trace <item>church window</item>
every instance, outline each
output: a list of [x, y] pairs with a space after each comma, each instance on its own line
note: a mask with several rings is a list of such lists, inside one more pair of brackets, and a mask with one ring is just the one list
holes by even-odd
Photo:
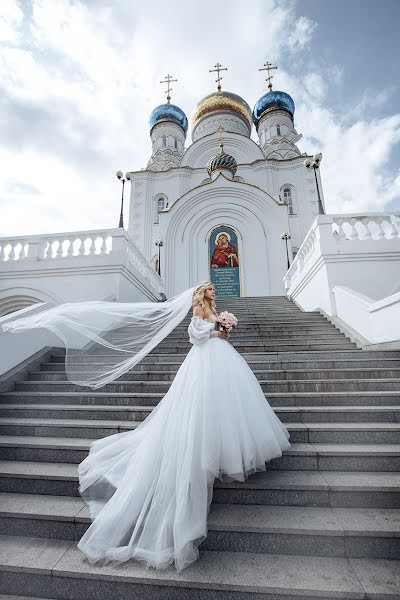
[[285, 202], [287, 203], [289, 212], [290, 215], [294, 215], [295, 213], [293, 205], [293, 200], [291, 190], [290, 188], [285, 188], [283, 193]]
[[166, 147], [167, 143], [166, 138], [166, 136], [163, 136], [162, 139], [162, 146], [165, 147]]
[[163, 195], [157, 195], [153, 200], [153, 222], [156, 224], [160, 223], [159, 222], [159, 213], [168, 206], [167, 198]]
[[277, 135], [280, 136], [281, 134], [281, 130], [280, 125], [277, 125]]
[[175, 149], [178, 149], [178, 143], [177, 139], [174, 139], [174, 145]]

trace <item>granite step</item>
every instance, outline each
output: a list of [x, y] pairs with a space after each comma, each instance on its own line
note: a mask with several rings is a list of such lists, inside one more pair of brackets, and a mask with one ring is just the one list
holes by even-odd
[[[375, 370], [379, 373], [387, 369], [396, 371], [400, 370], [400, 358], [376, 359], [361, 358], [359, 359], [325, 359], [321, 358], [320, 360], [288, 360], [274, 359], [246, 360], [253, 372], [267, 371], [266, 372], [277, 370], [284, 373], [287, 371], [297, 371], [301, 372], [317, 370], [324, 372], [331, 371], [336, 372], [349, 371], [350, 373], [358, 369], [364, 370], [367, 369]], [[175, 373], [184, 360], [179, 359], [147, 362], [143, 360], [122, 376], [121, 379], [125, 377], [129, 378], [131, 374], [166, 371], [172, 371]], [[65, 373], [64, 368], [64, 359], [52, 362], [45, 362], [41, 364], [40, 369], [45, 372], [54, 371]]]
[[[391, 359], [400, 360], [400, 350], [364, 350], [357, 348], [352, 348], [341, 350], [333, 350], [325, 347], [324, 351], [309, 351], [305, 352], [293, 351], [279, 352], [275, 351], [269, 352], [260, 352], [242, 353], [243, 358], [249, 363], [276, 361], [278, 360], [284, 364], [288, 362], [332, 360], [336, 362], [340, 360], [348, 361], [352, 359], [372, 361], [376, 359]], [[153, 363], [158, 361], [167, 362], [183, 362], [188, 352], [183, 352], [177, 355], [176, 353], [158, 353], [156, 348], [144, 357], [140, 364], [144, 364]], [[51, 362], [65, 363], [65, 351], [61, 348], [57, 350], [53, 349]], [[87, 357], [99, 361], [98, 354], [88, 354]], [[107, 360], [107, 355], [103, 355], [103, 360]], [[78, 363], [83, 362], [79, 359]]]
[[48, 599], [32, 597], [33, 596], [8, 595], [0, 594], [0, 600], [56, 600], [54, 599]]
[[[165, 394], [153, 392], [148, 393], [142, 392], [115, 392], [87, 391], [49, 392], [15, 391], [0, 394], [0, 403], [31, 404], [67, 404], [90, 405], [149, 406], [156, 406]], [[264, 394], [271, 407], [280, 406], [295, 406], [299, 407], [312, 406], [400, 406], [400, 392], [394, 391], [359, 391], [319, 392], [270, 392]]]
[[[393, 559], [400, 560], [400, 509], [310, 507], [262, 505], [218, 504], [211, 503], [208, 519], [208, 535], [199, 548], [203, 550], [296, 555]], [[26, 494], [0, 493], [0, 535], [26, 536], [70, 540], [79, 540], [91, 523], [90, 512], [80, 498]]]
[[[301, 506], [323, 506], [355, 508], [400, 508], [400, 472], [362, 471], [353, 472], [325, 470], [276, 470], [259, 472], [249, 476], [246, 481], [226, 483], [216, 479], [214, 484], [213, 503]], [[26, 461], [0, 461], [0, 492], [79, 497], [78, 484], [78, 468], [76, 464]], [[79, 446], [82, 440], [68, 440], [69, 444]]]
[[[367, 368], [341, 369], [339, 373], [337, 369], [309, 369], [305, 370], [295, 369], [288, 370], [278, 369], [260, 369], [252, 370], [258, 380], [279, 381], [306, 380], [347, 380], [352, 379], [361, 380], [380, 379], [378, 380], [393, 379], [398, 380], [400, 385], [400, 369], [384, 367], [382, 368]], [[171, 382], [174, 378], [178, 369], [152, 370], [137, 370], [135, 368], [119, 377], [117, 381], [158, 381], [163, 380]], [[28, 377], [29, 382], [64, 382], [68, 381], [65, 370], [43, 370], [39, 371], [33, 371], [29, 372]]]
[[[101, 406], [72, 404], [68, 405], [36, 404], [0, 404], [0, 417], [19, 418], [60, 419], [72, 417], [82, 419], [118, 419], [134, 421], [142, 421], [150, 414], [154, 407], [106, 405]], [[360, 422], [371, 423], [375, 422], [386, 423], [400, 423], [400, 406], [342, 406], [322, 407], [318, 406], [300, 407], [285, 407], [275, 406], [274, 411], [280, 420], [285, 423], [294, 422], [304, 423], [309, 422], [319, 423], [324, 422], [342, 422], [351, 423]]]
[[[111, 425], [109, 421], [103, 421], [102, 425], [96, 424], [91, 427], [87, 423], [81, 425], [45, 425], [34, 427], [24, 426], [25, 435], [15, 433], [20, 430], [16, 426], [7, 428], [7, 435], [0, 436], [0, 449], [5, 461], [38, 461], [60, 463], [80, 463], [87, 455], [90, 444], [94, 439], [133, 429], [134, 425], [130, 422], [126, 425], [122, 423]], [[365, 471], [379, 471], [396, 472], [400, 466], [400, 445], [395, 443], [351, 443], [291, 442], [291, 447], [283, 452], [281, 456], [266, 463], [266, 470], [315, 470], [356, 471], [361, 469]], [[100, 431], [101, 435], [94, 435]]]
[[[272, 336], [277, 337], [280, 335], [289, 337], [293, 335], [302, 335], [306, 337], [324, 337], [325, 335], [336, 334], [346, 337], [344, 333], [336, 327], [332, 325], [330, 326], [322, 324], [307, 324], [303, 323], [299, 324], [288, 324], [272, 323], [267, 325], [255, 323], [248, 323], [235, 327], [232, 332], [232, 336], [250, 337], [257, 338], [261, 336]], [[179, 326], [174, 330], [169, 333], [166, 339], [175, 338], [188, 338], [188, 326], [183, 326]], [[113, 335], [110, 339], [117, 340], [129, 340], [130, 336], [126, 334]]]
[[[107, 419], [94, 418], [88, 419], [82, 418], [72, 418], [18, 417], [14, 415], [7, 417], [1, 414], [0, 423], [0, 444], [4, 436], [14, 436], [20, 438], [26, 436], [53, 437], [72, 437], [96, 439], [117, 433], [134, 429], [143, 421], [135, 420], [137, 412], [108, 415]], [[312, 444], [316, 443], [329, 444], [400, 444], [400, 422], [375, 423], [367, 422], [352, 422], [348, 423], [332, 422], [328, 423], [320, 422], [286, 422], [286, 427], [290, 434], [290, 441], [294, 444]], [[119, 415], [121, 419], [111, 419]], [[125, 416], [130, 417], [126, 421]]]
[[[259, 329], [255, 331], [243, 331], [236, 329], [231, 332], [231, 336], [230, 340], [251, 341], [262, 341], [260, 340], [274, 341], [285, 340], [289, 342], [300, 339], [307, 342], [317, 339], [336, 340], [337, 338], [345, 340], [349, 339], [343, 333], [336, 329], [330, 330], [325, 330], [309, 331], [305, 332], [296, 330], [290, 331], [286, 329], [277, 331], [268, 329], [260, 331]], [[188, 339], [188, 334], [187, 330], [180, 332], [174, 331], [163, 339], [168, 342], [175, 341], [181, 342]], [[123, 337], [110, 337], [110, 341], [124, 341], [128, 342], [131, 339], [128, 335]]]
[[[254, 341], [250, 340], [245, 342], [236, 341], [232, 336], [229, 343], [240, 353], [251, 352], [291, 351], [296, 350], [300, 351], [330, 350], [344, 350], [348, 348], [356, 348], [356, 343], [346, 340], [334, 342], [328, 340], [324, 337], [319, 340], [311, 338], [309, 342], [301, 340], [283, 341]], [[192, 346], [188, 339], [184, 342], [171, 344], [164, 341], [157, 345], [155, 349], [158, 353], [178, 354], [185, 350], [190, 350]], [[98, 356], [102, 355], [103, 351], [99, 349]], [[104, 354], [107, 354], [107, 350], [105, 347]]]
[[[267, 393], [274, 392], [305, 392], [364, 391], [394, 391], [400, 393], [400, 378], [385, 378], [369, 379], [365, 378], [345, 379], [311, 379], [307, 380], [301, 379], [272, 379], [267, 379], [259, 379], [259, 383], [263, 391]], [[171, 385], [172, 381], [166, 380], [153, 380], [149, 381], [143, 380], [132, 381], [126, 380], [117, 380], [102, 387], [102, 392], [141, 392], [148, 393], [153, 392], [166, 394]], [[88, 388], [63, 380], [53, 381], [29, 380], [16, 383], [15, 391], [52, 392], [64, 392], [83, 391]]]
[[72, 541], [20, 536], [0, 536], [0, 567], [3, 576], [0, 585], [0, 592], [25, 594], [65, 600], [76, 600], [101, 598], [126, 600], [139, 597], [143, 600], [153, 600], [157, 598], [200, 600], [258, 600], [262, 599], [281, 600], [309, 600], [313, 598], [321, 600], [363, 600], [370, 598], [399, 599], [400, 563], [395, 560], [348, 557], [344, 558], [295, 555], [200, 550], [200, 559], [178, 574], [173, 565], [162, 571], [147, 569], [141, 561], [133, 560], [116, 566], [111, 563], [101, 567], [90, 564]]
[[[314, 344], [318, 343], [335, 344], [349, 342], [349, 338], [339, 331], [335, 331], [315, 333], [311, 332], [306, 334], [301, 332], [287, 332], [283, 333], [275, 332], [248, 332], [232, 331], [230, 335], [229, 342], [236, 346], [239, 345], [246, 345], [256, 343], [272, 345], [273, 344], [283, 343], [290, 345], [293, 343]], [[157, 347], [168, 344], [175, 346], [190, 342], [188, 332], [178, 335], [172, 334], [164, 338]], [[111, 343], [129, 343], [132, 339], [127, 337], [119, 339], [110, 338]]]

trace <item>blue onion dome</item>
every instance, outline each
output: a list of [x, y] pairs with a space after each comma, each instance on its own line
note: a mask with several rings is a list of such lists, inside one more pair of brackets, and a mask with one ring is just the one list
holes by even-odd
[[210, 176], [214, 171], [224, 169], [230, 171], [232, 174], [232, 176], [235, 176], [237, 169], [237, 163], [235, 159], [230, 155], [226, 154], [223, 149], [223, 145], [221, 142], [220, 147], [221, 148], [220, 153], [209, 161], [207, 167], [207, 171]]
[[283, 110], [289, 113], [293, 119], [295, 108], [294, 102], [290, 95], [284, 92], [275, 90], [271, 90], [260, 98], [255, 105], [253, 112], [253, 121], [257, 129], [261, 117], [267, 112], [275, 110]]
[[172, 122], [180, 126], [183, 130], [186, 136], [188, 126], [188, 120], [184, 112], [177, 106], [173, 104], [169, 103], [165, 103], [158, 106], [153, 110], [151, 114], [149, 119], [149, 123], [150, 133], [153, 128], [157, 123], [164, 122]]
[[209, 115], [218, 112], [234, 112], [241, 116], [248, 125], [251, 132], [252, 124], [252, 116], [251, 109], [245, 100], [238, 95], [230, 92], [220, 90], [206, 96], [198, 102], [191, 116], [191, 129], [193, 130], [199, 122], [200, 120]]

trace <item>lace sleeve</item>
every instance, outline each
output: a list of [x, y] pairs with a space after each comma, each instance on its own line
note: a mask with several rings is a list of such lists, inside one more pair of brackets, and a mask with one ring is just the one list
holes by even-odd
[[214, 323], [205, 320], [199, 316], [192, 316], [190, 323], [188, 327], [189, 340], [192, 344], [197, 345], [205, 343], [210, 337], [215, 337], [214, 334], [218, 335], [218, 331], [213, 331], [214, 327]]

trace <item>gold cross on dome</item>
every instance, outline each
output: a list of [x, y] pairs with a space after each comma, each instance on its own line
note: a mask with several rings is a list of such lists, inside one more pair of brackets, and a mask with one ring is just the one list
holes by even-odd
[[178, 81], [177, 79], [173, 79], [171, 75], [167, 74], [169, 75], [166, 75], [164, 80], [159, 82], [162, 84], [165, 83], [167, 84], [167, 88], [166, 92], [167, 96], [167, 103], [170, 103], [171, 98], [170, 93], [172, 89], [170, 86], [171, 81], [172, 82], [176, 82]]
[[270, 75], [270, 71], [279, 68], [276, 66], [272, 66], [272, 63], [271, 63], [267, 61], [267, 62], [263, 64], [265, 65], [257, 70], [262, 71], [266, 70], [268, 74], [266, 80], [268, 83], [268, 87], [271, 92], [272, 90], [272, 83], [271, 81], [273, 77], [274, 76]]
[[215, 81], [218, 85], [217, 87], [218, 91], [221, 91], [221, 83], [220, 83], [223, 78], [220, 75], [220, 71], [225, 71], [229, 69], [227, 68], [222, 68], [222, 65], [218, 62], [214, 65], [214, 69], [209, 70], [209, 72], [216, 72], [217, 74], [217, 78]]

